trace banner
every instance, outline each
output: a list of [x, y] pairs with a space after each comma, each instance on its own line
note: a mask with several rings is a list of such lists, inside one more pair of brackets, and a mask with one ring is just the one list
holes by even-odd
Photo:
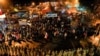
[[39, 17], [39, 15], [32, 15], [32, 19], [33, 18]]
[[6, 17], [6, 15], [4, 14], [2, 15], [0, 15], [0, 21], [4, 21], [4, 20]]
[[49, 14], [46, 14], [45, 17], [57, 17], [58, 16], [57, 13], [53, 13]]

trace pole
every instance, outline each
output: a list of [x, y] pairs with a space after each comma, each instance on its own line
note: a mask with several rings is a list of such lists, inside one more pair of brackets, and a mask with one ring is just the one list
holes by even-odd
[[98, 25], [98, 27], [96, 31], [96, 35], [95, 33], [96, 36], [99, 32], [100, 35], [100, 25]]

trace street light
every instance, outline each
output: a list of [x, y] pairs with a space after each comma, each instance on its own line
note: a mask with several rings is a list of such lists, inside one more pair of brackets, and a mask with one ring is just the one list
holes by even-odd
[[9, 7], [10, 3], [11, 3], [10, 0], [0, 0], [0, 6], [3, 7]]
[[33, 1], [31, 5], [34, 6], [35, 6], [35, 3]]
[[0, 5], [4, 5], [6, 2], [6, 0], [0, 0]]

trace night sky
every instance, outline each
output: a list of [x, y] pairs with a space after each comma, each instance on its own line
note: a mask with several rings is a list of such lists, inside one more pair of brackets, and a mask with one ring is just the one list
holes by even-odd
[[[50, 1], [52, 0], [11, 0], [11, 1], [14, 5], [17, 4], [22, 4], [20, 5], [27, 4], [31, 4], [32, 1], [34, 1], [37, 5], [39, 2]], [[94, 4], [95, 0], [80, 0], [81, 5], [87, 6], [91, 8], [91, 4]]]
[[10, 1], [14, 4], [22, 4], [20, 5], [27, 4], [31, 4], [32, 1], [36, 3], [37, 4], [40, 2], [49, 1], [47, 0], [12, 0]]

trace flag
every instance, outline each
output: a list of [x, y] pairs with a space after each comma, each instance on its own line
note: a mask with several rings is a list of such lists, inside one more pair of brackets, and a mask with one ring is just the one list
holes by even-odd
[[0, 11], [0, 15], [2, 15], [3, 14], [1, 8]]

